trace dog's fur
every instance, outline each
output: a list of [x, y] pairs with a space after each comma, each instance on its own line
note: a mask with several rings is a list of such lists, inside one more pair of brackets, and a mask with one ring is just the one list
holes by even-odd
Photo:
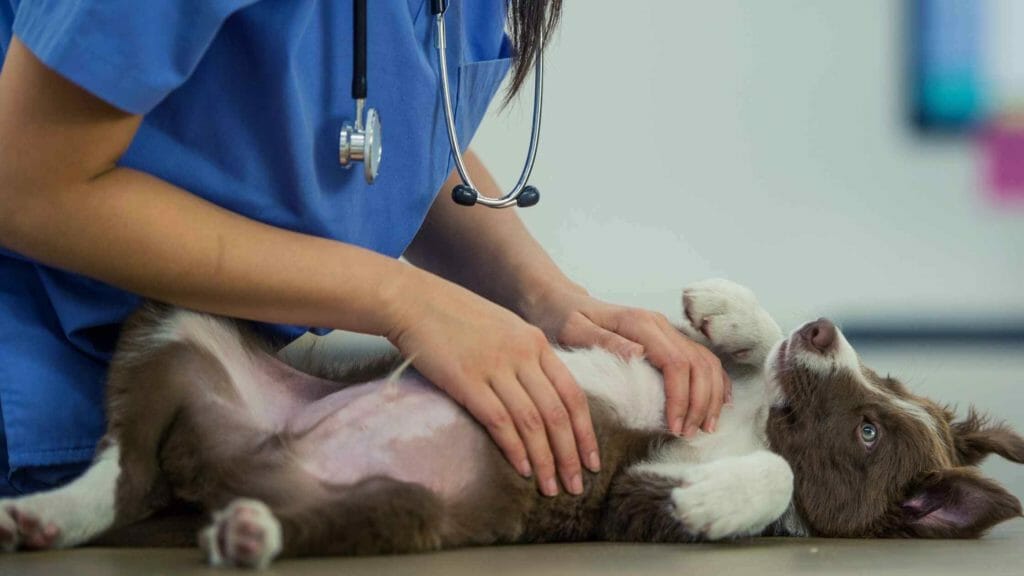
[[684, 291], [685, 321], [679, 328], [688, 336], [713, 348], [734, 380], [734, 401], [722, 413], [717, 432], [683, 440], [666, 433], [662, 376], [642, 360], [624, 361], [600, 349], [559, 352], [587, 394], [602, 456], [602, 472], [585, 476], [583, 496], [541, 497], [531, 480], [518, 477], [478, 424], [414, 372], [365, 383], [366, 370], [338, 371], [320, 361], [311, 375], [284, 364], [234, 321], [163, 306], [147, 305], [126, 324], [107, 382], [109, 428], [93, 465], [80, 479], [56, 491], [0, 502], [0, 546], [8, 550], [75, 546], [92, 540], [111, 528], [136, 522], [174, 502], [191, 502], [216, 513], [199, 538], [212, 564], [262, 567], [279, 555], [407, 553], [478, 544], [588, 540], [683, 542], [767, 534], [863, 537], [977, 537], [996, 523], [1021, 514], [1020, 502], [973, 467], [990, 452], [1024, 463], [1024, 440], [1005, 426], [991, 425], [972, 411], [965, 420], [865, 367], [840, 332], [824, 319], [809, 323], [786, 338], [746, 288], [712, 279]]

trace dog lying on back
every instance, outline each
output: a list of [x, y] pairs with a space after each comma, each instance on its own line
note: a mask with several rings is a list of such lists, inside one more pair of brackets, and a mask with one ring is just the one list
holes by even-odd
[[734, 382], [733, 403], [722, 412], [717, 432], [683, 440], [666, 433], [662, 375], [642, 360], [623, 360], [601, 349], [561, 351], [560, 356], [588, 394], [603, 461], [602, 472], [585, 476], [585, 494], [546, 498], [508, 465], [482, 428], [456, 404], [413, 371], [355, 385], [321, 367], [317, 377], [284, 364], [231, 320], [150, 304], [127, 322], [110, 371], [108, 386], [109, 428], [93, 465], [81, 478], [55, 491], [0, 502], [0, 545], [6, 550], [69, 547], [87, 542], [113, 527], [133, 523], [180, 499], [213, 511], [213, 522], [198, 535], [211, 564], [263, 567], [277, 556], [400, 553], [499, 543], [593, 540], [682, 542], [766, 535], [853, 537], [977, 537], [997, 523], [1022, 514], [1019, 501], [974, 468], [989, 452], [1024, 463], [1024, 440], [1003, 425], [989, 425], [973, 411], [964, 419], [863, 366], [839, 330], [824, 318], [805, 325], [786, 338], [748, 289], [720, 279], [695, 284], [684, 292], [685, 322], [678, 329], [718, 353]]

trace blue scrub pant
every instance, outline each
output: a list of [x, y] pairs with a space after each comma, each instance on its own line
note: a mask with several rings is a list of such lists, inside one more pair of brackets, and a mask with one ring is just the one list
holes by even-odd
[[0, 405], [0, 498], [22, 495], [58, 487], [72, 480], [84, 472], [88, 466], [88, 462], [61, 465], [32, 467], [22, 468], [12, 473], [9, 466], [6, 437], [4, 431], [3, 411]]

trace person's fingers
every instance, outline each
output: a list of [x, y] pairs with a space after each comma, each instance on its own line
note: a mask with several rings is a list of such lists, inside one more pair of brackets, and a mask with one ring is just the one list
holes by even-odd
[[582, 314], [575, 314], [567, 321], [566, 325], [559, 337], [558, 343], [564, 346], [573, 347], [588, 347], [597, 346], [612, 352], [624, 358], [630, 358], [640, 356], [645, 352], [643, 346], [612, 331], [602, 328]]
[[684, 434], [685, 418], [690, 408], [694, 392], [691, 388], [691, 362], [667, 335], [664, 326], [671, 327], [667, 320], [660, 314], [645, 311], [619, 308], [614, 313], [603, 316], [595, 314], [594, 319], [596, 323], [637, 343], [643, 347], [646, 358], [653, 366], [661, 371], [664, 379], [666, 399], [665, 411], [667, 424], [671, 432], [677, 435]]
[[556, 480], [556, 463], [549, 441], [549, 435], [541, 409], [516, 377], [511, 376], [495, 379], [492, 388], [511, 415], [520, 437], [524, 441], [530, 462], [536, 474], [539, 490], [548, 497], [558, 495], [558, 484]]
[[694, 436], [702, 426], [705, 430], [716, 427], [722, 404], [731, 398], [731, 384], [717, 357], [704, 347], [680, 334], [663, 315], [644, 311], [619, 309], [613, 313], [603, 314], [597, 313], [592, 319], [594, 323], [640, 345], [650, 363], [661, 371], [664, 377], [666, 398], [666, 421], [672, 433]]
[[553, 384], [539, 367], [529, 367], [518, 374], [518, 378], [538, 409], [547, 431], [547, 435], [563, 487], [573, 494], [582, 494], [582, 481], [580, 460], [569, 412], [556, 391]]
[[683, 434], [685, 416], [690, 403], [689, 369], [687, 365], [668, 364], [662, 369], [665, 383], [666, 415], [666, 421], [672, 433], [678, 435]]
[[[517, 426], [505, 404], [491, 387], [481, 386], [477, 392], [466, 396], [464, 406], [477, 421], [486, 428], [489, 434], [502, 451], [506, 458], [521, 475], [528, 478], [532, 473], [531, 462], [525, 445], [517, 430]], [[553, 464], [550, 474], [553, 478]]]
[[717, 357], [701, 345], [685, 337], [663, 317], [659, 316], [658, 321], [660, 327], [670, 341], [673, 350], [684, 351], [690, 365], [690, 397], [684, 424], [684, 435], [693, 436], [700, 427], [707, 432], [714, 432], [725, 395], [724, 382], [728, 379]]
[[723, 376], [725, 384], [725, 388], [724, 401], [725, 404], [731, 404], [733, 400], [733, 383], [731, 379], [727, 373], [723, 369]]
[[716, 431], [719, 418], [724, 400], [726, 388], [725, 382], [728, 378], [723, 374], [719, 374], [714, 371], [714, 364], [710, 364], [711, 368], [709, 374], [709, 378], [711, 382], [711, 397], [706, 418], [703, 422], [703, 429], [710, 434]]
[[669, 338], [656, 323], [650, 323], [637, 337], [644, 347], [648, 361], [663, 373], [666, 399], [666, 421], [673, 434], [685, 434], [685, 418], [692, 407], [694, 396], [692, 370], [691, 362], [673, 345]]
[[553, 384], [564, 406], [568, 410], [579, 456], [586, 467], [591, 471], [597, 473], [600, 469], [601, 465], [598, 445], [586, 394], [561, 360], [554, 352], [549, 351], [541, 355], [541, 367], [544, 373]]
[[691, 362], [689, 406], [685, 417], [683, 434], [688, 437], [693, 436], [706, 420], [711, 403], [715, 377], [710, 366], [699, 356], [695, 356]]

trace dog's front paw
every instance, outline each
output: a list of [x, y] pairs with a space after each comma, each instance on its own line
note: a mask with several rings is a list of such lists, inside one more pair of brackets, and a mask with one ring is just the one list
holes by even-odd
[[784, 460], [770, 452], [741, 458], [705, 464], [687, 471], [682, 487], [672, 489], [671, 500], [677, 517], [691, 534], [710, 540], [760, 535], [769, 524], [782, 515], [789, 505], [792, 491], [792, 472]]
[[[60, 529], [58, 525], [46, 517], [44, 510], [37, 510], [38, 506], [33, 506], [28, 498], [18, 499], [0, 500], [0, 551], [9, 552], [20, 550], [41, 550], [56, 547], [60, 536]], [[38, 502], [37, 496], [33, 501]]]
[[267, 506], [260, 501], [249, 499], [236, 499], [228, 506], [215, 514], [211, 525], [201, 531], [199, 537], [199, 544], [207, 556], [208, 562], [214, 566], [229, 566], [261, 569], [266, 567], [282, 550], [281, 525]]
[[750, 289], [730, 281], [722, 279], [712, 279], [696, 283], [686, 288], [683, 295], [684, 314], [689, 324], [684, 331], [692, 335], [699, 334], [719, 353], [727, 355], [739, 363], [761, 364], [769, 348], [782, 337], [780, 328], [763, 309]]

